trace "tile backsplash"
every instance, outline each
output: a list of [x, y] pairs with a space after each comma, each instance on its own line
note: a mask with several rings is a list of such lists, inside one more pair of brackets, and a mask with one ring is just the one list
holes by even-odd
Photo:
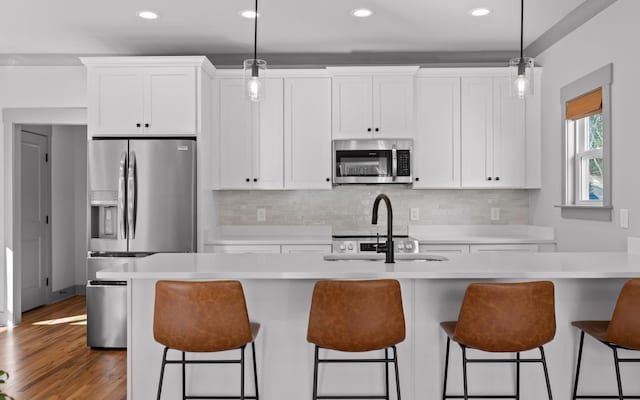
[[[226, 191], [214, 192], [219, 225], [313, 225], [317, 224], [332, 225], [333, 232], [371, 230], [371, 217], [373, 201], [378, 194], [383, 193], [388, 195], [392, 203], [394, 219], [394, 226], [405, 226], [409, 224], [424, 225], [431, 224], [448, 225], [528, 224], [528, 191], [519, 189], [483, 190], [416, 190], [386, 185], [355, 185], [351, 186], [339, 186], [329, 191]], [[384, 225], [386, 221], [386, 208], [380, 204], [379, 224]], [[419, 208], [419, 221], [410, 221], [410, 208]], [[264, 222], [257, 222], [257, 208], [264, 208], [266, 213]], [[499, 208], [499, 221], [491, 220], [491, 208]]]

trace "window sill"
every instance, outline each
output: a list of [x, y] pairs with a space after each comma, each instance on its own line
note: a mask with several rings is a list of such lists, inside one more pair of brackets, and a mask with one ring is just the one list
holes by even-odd
[[561, 214], [562, 218], [573, 219], [579, 219], [599, 221], [612, 221], [612, 212], [613, 206], [609, 205], [587, 205], [565, 204], [557, 205], [555, 207], [561, 208]]

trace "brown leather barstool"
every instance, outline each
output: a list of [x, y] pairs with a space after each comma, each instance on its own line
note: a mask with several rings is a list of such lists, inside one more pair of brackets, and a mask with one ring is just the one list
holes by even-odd
[[[571, 324], [581, 330], [579, 348], [573, 394], [573, 399], [595, 398], [604, 399], [608, 398], [619, 399], [639, 399], [640, 396], [624, 396], [621, 379], [619, 362], [640, 362], [639, 358], [618, 358], [618, 349], [631, 350], [640, 350], [640, 279], [631, 279], [626, 282], [619, 295], [611, 321], [575, 321]], [[585, 332], [611, 349], [613, 353], [618, 390], [618, 395], [601, 396], [587, 395], [577, 395], [578, 383]]]
[[[201, 399], [222, 398], [218, 396], [187, 396], [185, 386], [186, 364], [220, 364], [239, 363], [241, 370], [240, 397], [223, 397], [229, 399], [259, 399], [257, 372], [254, 341], [260, 326], [249, 321], [243, 289], [239, 281], [214, 281], [206, 282], [158, 281], [156, 285], [153, 329], [155, 341], [164, 345], [164, 349], [157, 398], [159, 400], [161, 395], [165, 364], [182, 364], [182, 399], [196, 398]], [[244, 360], [245, 346], [251, 343], [255, 389], [255, 396], [244, 396]], [[240, 349], [240, 359], [230, 360], [186, 360], [185, 352], [219, 352], [234, 349]], [[167, 352], [171, 348], [182, 352], [182, 360], [167, 360]]]
[[[469, 285], [466, 291], [457, 321], [442, 322], [441, 326], [447, 335], [443, 391], [442, 399], [453, 398], [520, 398], [520, 363], [541, 362], [543, 367], [549, 400], [553, 398], [551, 390], [543, 345], [552, 340], [555, 334], [554, 284], [548, 281], [521, 283], [474, 283]], [[516, 363], [516, 392], [515, 396], [492, 395], [472, 396], [468, 394], [467, 379], [467, 363]], [[463, 365], [463, 395], [447, 395], [447, 379], [450, 344], [451, 339], [461, 346]], [[516, 352], [516, 359], [468, 359], [466, 353], [467, 348], [491, 352]], [[541, 359], [520, 359], [520, 352], [539, 348]]]
[[[313, 400], [322, 399], [360, 399], [367, 398], [389, 399], [389, 363], [394, 363], [395, 369], [397, 399], [401, 400], [396, 345], [405, 339], [405, 324], [400, 285], [397, 280], [370, 280], [368, 281], [320, 281], [316, 283], [313, 293], [309, 318], [307, 340], [315, 345], [313, 388]], [[386, 392], [384, 396], [375, 395], [369, 396], [318, 396], [318, 363], [346, 363], [385, 363]], [[319, 348], [348, 352], [362, 352], [385, 349], [384, 358], [352, 359], [319, 359]], [[393, 358], [389, 357], [389, 348], [393, 349]]]

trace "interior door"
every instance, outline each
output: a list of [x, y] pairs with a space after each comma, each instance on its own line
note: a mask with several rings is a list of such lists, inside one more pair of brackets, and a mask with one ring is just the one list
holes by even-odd
[[22, 312], [45, 304], [47, 299], [47, 279], [48, 265], [50, 258], [48, 217], [50, 205], [50, 177], [48, 161], [49, 138], [45, 135], [22, 130], [21, 135], [21, 224], [22, 228], [21, 239], [21, 292]]
[[127, 224], [130, 252], [195, 252], [195, 163], [196, 159], [195, 140], [163, 139], [129, 140], [129, 157], [127, 179]]

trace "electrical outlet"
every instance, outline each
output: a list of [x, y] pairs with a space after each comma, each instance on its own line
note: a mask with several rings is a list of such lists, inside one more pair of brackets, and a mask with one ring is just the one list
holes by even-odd
[[265, 222], [266, 220], [266, 209], [264, 208], [257, 208], [257, 222]]
[[494, 207], [492, 207], [491, 210], [491, 221], [499, 221], [500, 219], [500, 208]]
[[626, 229], [630, 228], [629, 227], [629, 210], [627, 209], [620, 209], [620, 227]]
[[419, 208], [410, 208], [410, 220], [413, 221], [417, 221], [420, 219], [419, 214]]

